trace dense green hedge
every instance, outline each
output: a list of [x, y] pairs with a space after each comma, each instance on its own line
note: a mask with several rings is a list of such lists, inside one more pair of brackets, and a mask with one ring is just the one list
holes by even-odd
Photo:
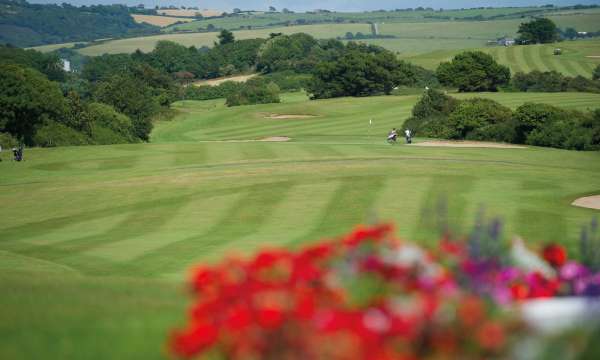
[[463, 140], [475, 140], [494, 141], [577, 150], [600, 150], [600, 110], [590, 113], [562, 109], [546, 104], [525, 103], [514, 111], [492, 100], [477, 98], [459, 101], [437, 90], [428, 90], [413, 109], [413, 116], [404, 122], [403, 129], [410, 129], [416, 136]]

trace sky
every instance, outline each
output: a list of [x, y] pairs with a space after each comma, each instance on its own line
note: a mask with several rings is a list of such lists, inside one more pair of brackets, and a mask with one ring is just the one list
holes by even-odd
[[358, 11], [384, 9], [426, 7], [451, 9], [453, 8], [494, 6], [498, 7], [554, 4], [559, 6], [578, 4], [600, 4], [600, 0], [486, 0], [482, 1], [468, 0], [345, 0], [305, 0], [301, 1], [295, 0], [178, 0], [166, 1], [139, 0], [28, 0], [33, 3], [61, 3], [66, 2], [76, 5], [107, 4], [120, 3], [130, 5], [143, 3], [148, 7], [173, 5], [178, 6], [196, 6], [202, 9], [210, 9], [230, 11], [234, 8], [239, 8], [243, 10], [264, 10], [273, 5], [278, 9], [287, 8], [294, 11], [304, 11], [318, 9], [324, 9], [340, 11]]

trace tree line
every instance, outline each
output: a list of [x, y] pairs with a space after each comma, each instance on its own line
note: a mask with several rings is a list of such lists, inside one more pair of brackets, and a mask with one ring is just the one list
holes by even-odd
[[60, 5], [52, 4], [31, 4], [24, 0], [0, 0], [0, 44], [10, 44], [15, 46], [26, 47], [57, 43], [89, 41], [100, 39], [120, 37], [125, 35], [136, 36], [158, 33], [161, 28], [143, 23], [136, 23], [131, 16], [128, 8], [123, 5], [98, 5], [77, 7], [64, 3]]

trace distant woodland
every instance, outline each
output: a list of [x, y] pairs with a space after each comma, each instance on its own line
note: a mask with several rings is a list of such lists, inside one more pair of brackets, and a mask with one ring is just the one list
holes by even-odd
[[78, 7], [67, 4], [57, 5], [52, 4], [48, 5], [31, 4], [23, 0], [0, 0], [0, 44], [8, 44], [21, 47], [25, 47], [55, 43], [89, 41], [97, 39], [121, 37], [128, 35], [144, 35], [158, 32], [160, 28], [150, 25], [136, 23], [131, 16], [127, 7], [122, 5], [99, 6], [86, 6]]

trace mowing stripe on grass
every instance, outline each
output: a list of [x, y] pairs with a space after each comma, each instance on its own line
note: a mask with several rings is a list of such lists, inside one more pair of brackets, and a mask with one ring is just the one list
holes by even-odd
[[[208, 231], [200, 235], [196, 235], [163, 246], [145, 254], [132, 261], [135, 265], [145, 275], [154, 275], [164, 273], [171, 273], [191, 266], [200, 257], [242, 236], [246, 236], [257, 231], [263, 223], [269, 219], [278, 203], [284, 199], [292, 184], [287, 182], [253, 186], [226, 212], [213, 225]], [[252, 227], [245, 225], [252, 224]]]
[[218, 196], [209, 198], [193, 197], [188, 203], [176, 210], [164, 213], [171, 214], [158, 226], [154, 226], [155, 231], [145, 234], [131, 236], [117, 242], [110, 242], [87, 252], [88, 255], [97, 256], [118, 261], [129, 261], [175, 242], [185, 240], [192, 233], [201, 234], [207, 231], [239, 202], [240, 193]]
[[204, 259], [218, 259], [227, 254], [248, 254], [262, 247], [283, 247], [291, 241], [305, 237], [313, 227], [324, 216], [329, 204], [340, 185], [340, 180], [331, 180], [321, 183], [299, 184], [292, 187], [283, 200], [279, 202], [272, 212], [272, 216], [263, 223], [255, 233], [234, 239], [223, 246], [216, 248], [210, 252], [203, 253], [198, 259], [200, 261]]
[[514, 69], [514, 72], [526, 72], [525, 66], [523, 62], [522, 61], [521, 50], [517, 55], [517, 49], [521, 47], [514, 46], [510, 46], [512, 47], [507, 47], [505, 50], [508, 61], [507, 65], [508, 65]]
[[375, 213], [379, 221], [392, 221], [398, 223], [412, 224], [396, 230], [402, 238], [409, 238], [418, 225], [418, 221], [422, 208], [423, 199], [426, 193], [426, 189], [430, 187], [431, 177], [419, 177], [420, 181], [414, 182], [415, 176], [408, 172], [402, 176], [390, 177], [387, 179], [374, 204]]
[[359, 176], [351, 177], [341, 178], [341, 185], [332, 197], [328, 204], [324, 213], [305, 236], [287, 241], [287, 244], [291, 246], [301, 244], [307, 241], [315, 241], [327, 237], [337, 236], [342, 232], [349, 229], [357, 224], [367, 222], [371, 216], [372, 208], [374, 202], [385, 183], [385, 177], [379, 176]]
[[566, 72], [566, 75], [571, 76], [573, 77], [578, 75], [578, 73], [574, 66], [574, 63], [576, 62], [569, 60], [565, 60], [562, 62]]
[[595, 66], [589, 62], [583, 61], [576, 62], [582, 70], [583, 72], [582, 71], [581, 75], [587, 77], [591, 77], [592, 74], [595, 68]]
[[554, 61], [554, 59], [549, 58], [547, 54], [545, 53], [546, 47], [540, 45], [536, 45], [532, 50], [531, 55], [532, 59], [536, 65], [536, 70], [543, 71], [548, 71], [555, 70], [559, 72], [563, 72], [557, 68], [557, 61]]
[[534, 54], [536, 51], [536, 46], [534, 45], [526, 45], [524, 46], [520, 46], [521, 50], [521, 55], [526, 65], [527, 71], [528, 72], [530, 72], [534, 70], [539, 70], [539, 66], [541, 66], [541, 64], [540, 64], [534, 60], [535, 56]]

